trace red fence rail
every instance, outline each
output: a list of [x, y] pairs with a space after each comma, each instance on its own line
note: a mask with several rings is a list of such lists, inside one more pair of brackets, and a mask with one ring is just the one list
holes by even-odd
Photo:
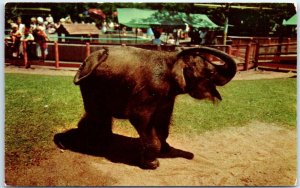
[[279, 44], [269, 44], [259, 45], [258, 43], [257, 47], [255, 59], [255, 66], [260, 67], [269, 67], [279, 69], [291, 69], [296, 70], [297, 68], [297, 43], [283, 43]]
[[[280, 68], [296, 69], [297, 53], [297, 44], [294, 40], [289, 38], [285, 39], [285, 43], [277, 44], [272, 43], [276, 39], [268, 38], [262, 38], [246, 37], [236, 38], [232, 37], [232, 45], [211, 45], [210, 47], [216, 48], [225, 52], [233, 56], [236, 60], [238, 64], [238, 70], [247, 70], [254, 67], [264, 67], [266, 66]], [[104, 45], [102, 44], [87, 43], [83, 44], [73, 44], [53, 42], [48, 42], [48, 55], [46, 61], [42, 62], [33, 58], [33, 60], [28, 53], [28, 47], [35, 49], [35, 44], [28, 44], [25, 42], [22, 43], [23, 51], [23, 58], [20, 63], [19, 60], [12, 60], [7, 54], [7, 50], [5, 50], [6, 57], [6, 62], [13, 64], [22, 65], [26, 67], [30, 65], [41, 65], [52, 66], [57, 68], [64, 67], [79, 67], [81, 63], [90, 53], [99, 49]], [[147, 49], [158, 50], [173, 51], [176, 47], [173, 45], [164, 45], [159, 48], [155, 45], [148, 44], [144, 45], [131, 45]], [[265, 41], [262, 45], [261, 41]]]

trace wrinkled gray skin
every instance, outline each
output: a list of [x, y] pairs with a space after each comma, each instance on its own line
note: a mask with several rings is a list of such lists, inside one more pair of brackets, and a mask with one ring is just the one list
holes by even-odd
[[[198, 99], [221, 100], [221, 96], [215, 86], [221, 86], [229, 82], [234, 76], [236, 72], [236, 63], [231, 57], [220, 51], [210, 48], [204, 47], [185, 50], [181, 52], [171, 52], [153, 51], [131, 47], [111, 47], [113, 48], [99, 50], [91, 54], [85, 61], [77, 73], [74, 79], [74, 83], [80, 86], [85, 109], [85, 113], [78, 124], [79, 129], [85, 130], [88, 129], [92, 137], [106, 141], [112, 136], [112, 118], [128, 119], [138, 132], [142, 144], [140, 166], [146, 169], [156, 169], [159, 165], [157, 158], [158, 154], [168, 152], [170, 147], [166, 141], [169, 134], [169, 125], [176, 95], [187, 93], [191, 96]], [[214, 55], [224, 61], [225, 65], [215, 65], [205, 60], [200, 56], [203, 52]]]

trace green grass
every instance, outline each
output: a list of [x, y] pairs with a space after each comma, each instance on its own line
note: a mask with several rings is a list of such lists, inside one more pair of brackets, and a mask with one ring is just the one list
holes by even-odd
[[[63, 76], [49, 76], [18, 74], [5, 74], [5, 148], [7, 157], [6, 162], [17, 162], [16, 158], [28, 159], [38, 151], [41, 152], [45, 151], [53, 146], [53, 138], [54, 134], [71, 128], [75, 128], [78, 121], [83, 113], [83, 106], [79, 88], [72, 83], [73, 77]], [[257, 121], [271, 123], [293, 128], [296, 127], [296, 79], [287, 78], [287, 79], [262, 80], [248, 81], [233, 81], [224, 87], [218, 88], [223, 98], [219, 104], [215, 105], [207, 101], [200, 101], [192, 98], [187, 95], [178, 96], [176, 101], [171, 129], [172, 133], [184, 133], [182, 134], [196, 133], [233, 126], [242, 126], [252, 121]], [[120, 121], [116, 121], [114, 126], [122, 126], [132, 129], [128, 122]]]
[[252, 121], [257, 121], [276, 124], [287, 127], [296, 127], [296, 112], [297, 104], [296, 100], [297, 96], [296, 85], [296, 79], [288, 78], [284, 79], [261, 80], [243, 81], [233, 81], [223, 87], [218, 88], [222, 96], [223, 100], [219, 103], [215, 105], [208, 101], [200, 101], [185, 95], [177, 98], [177, 101], [173, 115], [173, 121], [175, 132], [187, 131], [198, 132], [196, 133], [232, 126], [242, 126]]
[[72, 81], [72, 77], [56, 76], [46, 76], [19, 74], [5, 74], [5, 139], [6, 151], [14, 155], [25, 158], [34, 154], [37, 150], [41, 151], [51, 147], [54, 134], [59, 132], [76, 126], [76, 124], [83, 112], [83, 108], [79, 88], [74, 85]]

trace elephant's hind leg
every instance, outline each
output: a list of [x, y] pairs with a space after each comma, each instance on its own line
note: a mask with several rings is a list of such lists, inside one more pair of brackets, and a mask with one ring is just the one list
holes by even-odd
[[94, 114], [85, 113], [78, 123], [78, 128], [82, 134], [85, 141], [89, 146], [94, 147], [98, 147], [98, 145], [104, 146], [108, 145], [112, 137], [112, 118], [109, 114], [105, 113], [98, 114], [92, 115]]

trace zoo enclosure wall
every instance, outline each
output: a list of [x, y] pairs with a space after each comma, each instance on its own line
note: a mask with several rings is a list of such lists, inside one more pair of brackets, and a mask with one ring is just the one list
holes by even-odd
[[[278, 44], [280, 38], [252, 37], [237, 37], [231, 36], [227, 38], [230, 44], [224, 45], [209, 45], [209, 46], [226, 52], [234, 57], [237, 61], [239, 70], [247, 70], [260, 65], [260, 63], [280, 63], [280, 59], [289, 55], [291, 58], [284, 58], [292, 61], [296, 61], [297, 51], [297, 46], [296, 39], [286, 38], [283, 39], [281, 44]], [[177, 48], [186, 47], [194, 47], [196, 46], [187, 44], [178, 46], [172, 45], [164, 45], [158, 46], [150, 44], [136, 44], [132, 43], [126, 44], [124, 41], [118, 44], [113, 44], [109, 43], [103, 44], [88, 42], [85, 43], [81, 41], [76, 43], [68, 42], [47, 42], [48, 46], [48, 54], [45, 62], [36, 61], [36, 58], [32, 57], [36, 50], [36, 43], [26, 44], [22, 47], [30, 47], [30, 54], [25, 54], [20, 63], [11, 58], [9, 50], [9, 45], [5, 45], [5, 62], [11, 64], [26, 65], [29, 60], [31, 64], [43, 65], [59, 67], [79, 67], [82, 61], [92, 52], [102, 48], [104, 46], [112, 46], [121, 45], [134, 46], [147, 49], [156, 50], [173, 51]], [[217, 38], [221, 43], [222, 38]], [[210, 57], [211, 61], [216, 59]], [[26, 52], [26, 49], [22, 51]]]

